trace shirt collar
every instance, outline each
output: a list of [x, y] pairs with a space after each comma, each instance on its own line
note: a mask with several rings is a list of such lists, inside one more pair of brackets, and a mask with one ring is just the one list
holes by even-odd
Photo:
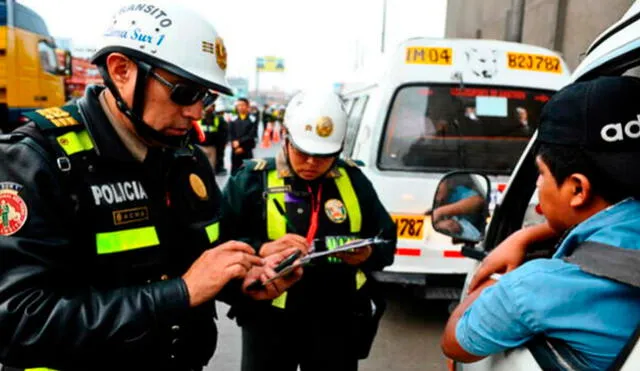
[[148, 151], [148, 146], [129, 130], [125, 127], [125, 123], [118, 119], [113, 113], [107, 103], [105, 93], [106, 95], [106, 89], [100, 93], [99, 98], [100, 104], [107, 119], [110, 123], [126, 148], [128, 149], [136, 160], [140, 162], [144, 161]]

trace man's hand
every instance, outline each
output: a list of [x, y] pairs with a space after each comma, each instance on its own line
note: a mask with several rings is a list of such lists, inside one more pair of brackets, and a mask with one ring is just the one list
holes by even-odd
[[296, 248], [302, 251], [303, 256], [308, 254], [310, 246], [305, 238], [299, 235], [293, 234], [286, 234], [286, 235], [274, 241], [267, 243], [263, 244], [259, 250], [259, 255], [262, 257], [267, 257], [273, 254], [292, 248]]
[[290, 248], [272, 254], [265, 258], [265, 265], [261, 267], [254, 267], [247, 275], [242, 286], [244, 293], [256, 300], [268, 300], [275, 299], [288, 289], [302, 277], [303, 273], [302, 267], [298, 267], [286, 276], [282, 277], [271, 282], [259, 290], [247, 290], [247, 287], [257, 280], [264, 282], [276, 275], [276, 272], [272, 269], [298, 249], [296, 248]]
[[225, 285], [231, 280], [237, 278], [244, 278], [250, 270], [256, 266], [260, 267], [264, 265], [264, 260], [256, 256], [253, 248], [245, 243], [234, 241], [230, 241], [218, 246], [207, 250], [196, 260], [182, 277], [187, 287], [191, 307], [197, 306], [211, 299], [220, 292]]
[[365, 247], [355, 249], [351, 252], [347, 251], [338, 253], [335, 255], [347, 264], [354, 266], [358, 266], [365, 262], [372, 254], [372, 246], [367, 246]]
[[480, 266], [476, 272], [469, 286], [469, 292], [473, 291], [477, 288], [494, 273], [504, 274], [513, 270], [520, 266], [524, 260], [528, 248], [531, 244], [557, 237], [557, 233], [546, 223], [536, 225], [522, 229], [512, 234], [497, 246], [488, 256], [484, 258]]
[[453, 234], [459, 235], [462, 231], [462, 227], [459, 222], [453, 219], [445, 219], [437, 222], [434, 228], [437, 231], [447, 231]]
[[443, 207], [439, 207], [430, 211], [432, 212], [430, 213], [432, 221], [436, 222], [440, 222], [442, 218], [447, 216], [443, 209]]

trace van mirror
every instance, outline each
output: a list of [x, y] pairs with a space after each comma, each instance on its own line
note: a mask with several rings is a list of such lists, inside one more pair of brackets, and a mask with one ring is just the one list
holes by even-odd
[[455, 240], [467, 243], [478, 243], [484, 239], [488, 215], [490, 187], [490, 181], [485, 175], [462, 171], [457, 171], [445, 175], [438, 184], [432, 208], [430, 212], [432, 225], [435, 231], [451, 237]]

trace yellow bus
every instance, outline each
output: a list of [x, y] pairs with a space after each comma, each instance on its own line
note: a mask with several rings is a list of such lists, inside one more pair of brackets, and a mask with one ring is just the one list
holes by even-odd
[[[58, 62], [55, 42], [41, 16], [29, 8], [12, 0], [0, 0], [0, 131], [7, 132], [21, 124], [21, 114], [27, 111], [47, 107], [63, 105], [65, 101], [64, 77], [71, 72], [70, 62], [65, 66], [61, 66]], [[71, 57], [64, 60], [70, 61]]]

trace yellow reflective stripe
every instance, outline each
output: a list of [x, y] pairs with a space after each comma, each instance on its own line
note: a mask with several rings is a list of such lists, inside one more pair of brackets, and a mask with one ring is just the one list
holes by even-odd
[[282, 309], [285, 309], [286, 305], [287, 293], [285, 290], [285, 292], [275, 299], [272, 300], [272, 306]]
[[24, 370], [26, 371], [57, 371], [57, 370], [49, 368], [43, 367], [40, 367], [36, 368], [28, 368]]
[[206, 227], [205, 228], [210, 243], [212, 243], [218, 240], [219, 236], [219, 222], [216, 222]]
[[347, 210], [350, 223], [350, 233], [358, 233], [361, 229], [362, 217], [358, 199], [346, 170], [340, 166], [339, 171], [342, 176], [335, 178], [335, 182]]
[[89, 135], [88, 131], [84, 130], [78, 132], [70, 132], [63, 135], [56, 137], [57, 141], [67, 155], [72, 155], [79, 152], [86, 151], [93, 149], [94, 147], [93, 143]]
[[366, 283], [367, 279], [366, 275], [365, 274], [362, 270], [358, 270], [356, 274], [356, 289], [358, 290]]
[[159, 241], [155, 227], [144, 227], [140, 228], [106, 233], [98, 233], [96, 236], [97, 250], [98, 254], [107, 254], [121, 252], [158, 245]]
[[[278, 211], [274, 203], [273, 199], [277, 200], [284, 209], [285, 206], [285, 195], [282, 191], [278, 193], [268, 193], [266, 198], [267, 206], [266, 205], [267, 213], [267, 228], [268, 238], [271, 240], [275, 240], [285, 235], [286, 233], [286, 220]], [[284, 178], [279, 178], [277, 170], [270, 170], [267, 175], [267, 188], [282, 187], [286, 184]]]

